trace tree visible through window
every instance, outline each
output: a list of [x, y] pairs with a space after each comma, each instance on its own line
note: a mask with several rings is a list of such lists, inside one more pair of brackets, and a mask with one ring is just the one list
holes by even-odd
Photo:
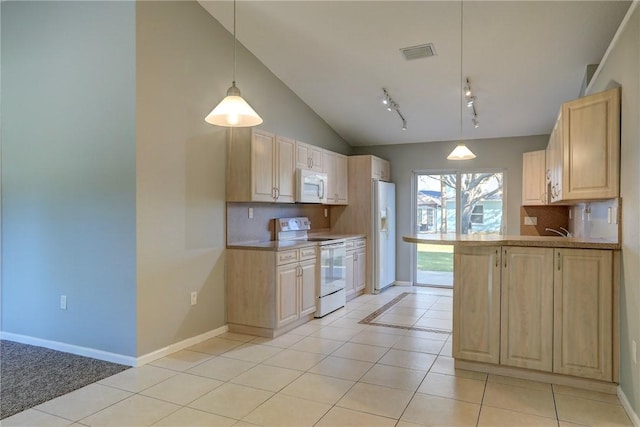
[[[500, 171], [480, 172], [416, 173], [414, 183], [418, 193], [415, 195], [416, 233], [500, 234], [503, 229], [503, 214], [505, 203], [503, 199], [503, 186], [504, 173]], [[453, 257], [452, 248], [440, 245], [416, 245], [416, 284], [424, 284], [446, 286], [452, 286]]]

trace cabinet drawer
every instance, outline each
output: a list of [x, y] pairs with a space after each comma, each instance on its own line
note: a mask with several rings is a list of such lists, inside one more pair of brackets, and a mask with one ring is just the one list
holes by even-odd
[[356, 249], [355, 248], [355, 241], [353, 240], [347, 240], [345, 243], [345, 247], [347, 251]]
[[299, 249], [300, 253], [300, 260], [312, 259], [316, 257], [316, 248], [314, 245], [313, 247], [303, 248]]
[[360, 239], [355, 242], [356, 249], [357, 248], [362, 248], [366, 246], [366, 239]]
[[294, 250], [282, 251], [278, 252], [277, 255], [277, 261], [278, 265], [283, 264], [290, 262], [297, 261], [298, 259], [298, 251], [299, 250], [295, 249]]

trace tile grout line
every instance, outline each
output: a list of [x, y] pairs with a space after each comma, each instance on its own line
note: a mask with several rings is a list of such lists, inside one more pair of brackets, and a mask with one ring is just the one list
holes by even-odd
[[557, 405], [555, 394], [555, 390], [553, 386], [553, 384], [550, 384], [551, 388], [552, 396], [554, 404], [554, 409], [556, 417], [556, 422], [558, 426], [559, 427], [560, 427], [560, 422]]

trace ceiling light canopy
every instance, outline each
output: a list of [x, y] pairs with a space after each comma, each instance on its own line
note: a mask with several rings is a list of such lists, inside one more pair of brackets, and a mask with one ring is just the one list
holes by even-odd
[[233, 5], [233, 36], [234, 40], [233, 49], [233, 77], [232, 86], [228, 89], [226, 97], [206, 116], [205, 121], [213, 125], [228, 127], [247, 127], [256, 126], [264, 122], [262, 119], [242, 97], [239, 89], [236, 85], [235, 77], [236, 73], [236, 1], [234, 0]]

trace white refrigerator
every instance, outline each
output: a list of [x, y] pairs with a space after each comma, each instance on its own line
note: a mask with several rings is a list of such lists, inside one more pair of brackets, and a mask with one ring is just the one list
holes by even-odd
[[395, 184], [377, 180], [373, 180], [373, 228], [372, 232], [373, 262], [373, 292], [377, 293], [386, 287], [392, 285], [395, 281], [396, 274], [395, 269], [396, 258], [395, 253], [396, 242], [395, 233], [396, 224], [395, 215]]

